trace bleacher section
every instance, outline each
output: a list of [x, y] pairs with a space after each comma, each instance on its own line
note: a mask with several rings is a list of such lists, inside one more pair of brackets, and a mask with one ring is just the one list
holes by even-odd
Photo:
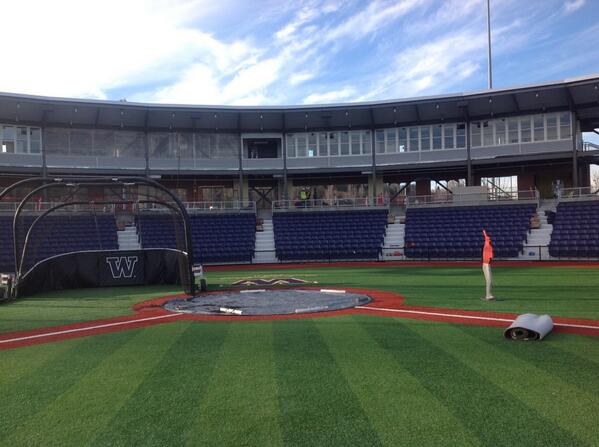
[[561, 257], [599, 257], [599, 201], [588, 201], [584, 202], [563, 202], [558, 204], [557, 208], [557, 212], [554, 219], [553, 228], [549, 250], [550, 256]]
[[408, 208], [406, 214], [405, 253], [408, 258], [476, 258], [481, 256], [483, 243], [482, 229], [485, 228], [492, 238], [494, 247], [495, 257], [516, 257], [523, 247], [523, 243], [526, 239], [530, 223], [530, 219], [536, 210], [536, 205], [488, 205], [484, 206], [444, 207], [440, 208]]
[[[256, 217], [252, 212], [245, 214], [199, 214], [190, 216], [194, 254], [194, 262], [207, 263], [220, 263], [251, 262], [254, 250]], [[140, 214], [136, 220], [141, 238], [142, 248], [177, 248], [176, 234], [172, 217], [168, 215], [150, 214]], [[183, 235], [182, 230], [178, 230], [179, 235]]]
[[276, 252], [280, 261], [297, 260], [360, 259], [377, 259], [381, 252], [384, 239], [388, 210], [369, 210], [367, 211], [301, 212], [283, 212], [275, 213], [273, 217]]
[[[114, 215], [103, 215], [80, 214], [76, 215], [55, 215], [47, 216], [37, 224], [32, 233], [32, 238], [28, 247], [27, 266], [31, 267], [36, 262], [49, 257], [68, 252], [88, 250], [114, 250], [118, 249], [116, 222]], [[0, 216], [0, 272], [14, 272], [12, 216]], [[27, 216], [24, 220], [23, 229], [19, 232], [21, 241], [24, 241], [26, 231], [30, 227], [36, 216]]]

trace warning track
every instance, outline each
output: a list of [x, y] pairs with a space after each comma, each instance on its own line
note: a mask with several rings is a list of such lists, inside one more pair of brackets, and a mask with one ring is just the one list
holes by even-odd
[[[240, 321], [315, 318], [353, 314], [375, 315], [462, 324], [485, 326], [506, 327], [516, 318], [518, 314], [475, 311], [405, 305], [403, 297], [395, 292], [358, 288], [342, 288], [349, 292], [369, 295], [374, 300], [367, 305], [341, 310], [291, 315], [253, 316], [221, 315], [199, 315], [172, 313], [163, 309], [161, 304], [183, 295], [171, 295], [139, 303], [133, 307], [135, 314], [108, 319], [91, 321], [2, 334], [0, 336], [0, 350], [53, 342], [75, 338], [137, 328], [183, 320], [213, 321]], [[599, 321], [582, 319], [554, 317], [554, 331], [586, 335], [599, 336]], [[301, 287], [305, 289], [318, 290], [313, 287]]]

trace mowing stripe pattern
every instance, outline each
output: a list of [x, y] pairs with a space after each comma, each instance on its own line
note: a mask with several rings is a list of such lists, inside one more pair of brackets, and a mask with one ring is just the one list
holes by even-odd
[[[557, 335], [543, 343], [513, 343], [502, 339], [496, 328], [458, 325], [366, 315], [347, 315], [333, 318], [245, 322], [206, 322], [184, 321], [2, 352], [9, 361], [0, 364], [0, 445], [14, 446], [245, 445], [408, 445], [534, 445], [557, 446], [596, 445], [599, 438], [598, 352], [585, 352], [585, 336]], [[24, 372], [20, 378], [4, 372], [12, 368]]]

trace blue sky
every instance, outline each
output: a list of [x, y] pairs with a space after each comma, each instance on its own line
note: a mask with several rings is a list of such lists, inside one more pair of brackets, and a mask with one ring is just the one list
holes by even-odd
[[[286, 2], [271, 0], [160, 0], [46, 1], [18, 0], [2, 5], [4, 35], [20, 36], [3, 49], [3, 60], [12, 62], [0, 72], [0, 91], [59, 96], [152, 102], [206, 104], [293, 104], [342, 102], [387, 99], [486, 89], [486, 0], [385, 0], [361, 1], [311, 0]], [[494, 87], [503, 87], [599, 73], [599, 0], [492, 0]]]

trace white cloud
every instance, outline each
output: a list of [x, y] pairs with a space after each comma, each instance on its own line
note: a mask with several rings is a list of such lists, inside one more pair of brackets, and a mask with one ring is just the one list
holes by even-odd
[[346, 86], [341, 89], [327, 92], [323, 93], [315, 93], [311, 94], [304, 99], [304, 104], [327, 103], [331, 103], [346, 100], [356, 95], [356, 89], [350, 86]]
[[[10, 69], [0, 70], [0, 90], [46, 95], [103, 98], [117, 94], [131, 101], [207, 104], [257, 104], [335, 102], [412, 96], [427, 93], [439, 93], [453, 89], [468, 90], [464, 82], [484, 73], [486, 36], [483, 0], [307, 0], [293, 2], [262, 0], [249, 6], [241, 0], [118, 0], [87, 2], [79, 0], [21, 0], [2, 3], [2, 16], [22, 19], [2, 21], [3, 35], [19, 37], [3, 47], [3, 61], [11, 61]], [[585, 0], [545, 0], [553, 5], [550, 13], [520, 0], [493, 2], [493, 51], [498, 59], [534, 49], [536, 59], [553, 44], [555, 48], [564, 37], [552, 32], [565, 14], [585, 6]], [[229, 28], [250, 11], [256, 15], [233, 28]], [[514, 19], [514, 9], [519, 9], [518, 18]]]
[[571, 1], [566, 1], [564, 5], [564, 9], [566, 13], [570, 13], [575, 11], [581, 8], [585, 5], [586, 1], [587, 0], [569, 0]]
[[[3, 20], [2, 30], [4, 36], [19, 36], [11, 44], [3, 46], [3, 59], [16, 61], [13, 69], [0, 70], [0, 90], [52, 95], [104, 98], [107, 90], [137, 83], [152, 83], [167, 78], [191, 62], [197, 53], [220, 53], [219, 43], [206, 34], [192, 29], [188, 24], [209, 10], [211, 2], [207, 0], [179, 1], [155, 0], [151, 8], [141, 0], [124, 1], [118, 0], [104, 0], [100, 2], [86, 2], [75, 0], [57, 0], [50, 2], [21, 0], [17, 2], [3, 2], [2, 15], [13, 20]], [[227, 48], [233, 55], [245, 50], [240, 42]], [[227, 64], [228, 52], [217, 58], [217, 64]]]
[[356, 99], [361, 100], [380, 99], [394, 97], [409, 97], [418, 95], [428, 91], [438, 93], [441, 89], [446, 90], [471, 76], [479, 67], [478, 61], [486, 43], [486, 36], [465, 32], [450, 35], [422, 45], [406, 49], [397, 56], [387, 71], [372, 81], [372, 89]]
[[355, 40], [375, 32], [389, 23], [407, 14], [413, 10], [429, 1], [430, 0], [403, 0], [387, 1], [377, 0], [369, 3], [366, 8], [351, 16], [333, 29], [329, 30], [325, 36], [325, 40], [336, 40], [345, 37]]
[[315, 76], [314, 72], [299, 72], [291, 75], [289, 79], [289, 84], [292, 86], [296, 86], [300, 84], [310, 80], [314, 78]]

